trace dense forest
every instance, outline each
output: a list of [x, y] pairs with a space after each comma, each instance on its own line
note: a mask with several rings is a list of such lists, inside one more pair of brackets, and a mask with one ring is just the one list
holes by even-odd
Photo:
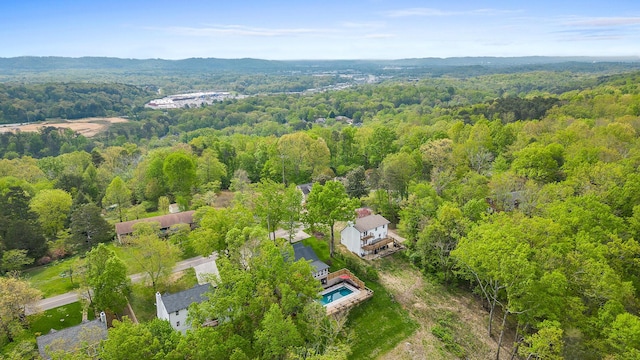
[[[283, 273], [297, 271], [307, 277], [310, 270], [279, 262], [282, 244], [256, 241], [266, 237], [267, 215], [257, 199], [271, 192], [287, 203], [289, 186], [303, 183], [332, 184], [336, 178], [354, 205], [368, 206], [391, 221], [408, 240], [407, 258], [427, 276], [451, 288], [475, 292], [488, 311], [488, 334], [500, 342], [513, 341], [513, 352], [523, 358], [628, 359], [640, 357], [640, 243], [640, 72], [590, 73], [544, 70], [526, 72], [485, 74], [477, 76], [422, 78], [418, 81], [395, 79], [317, 94], [267, 94], [197, 108], [162, 111], [142, 108], [151, 91], [128, 85], [57, 84], [0, 85], [0, 113], [5, 122], [21, 122], [26, 114], [32, 119], [126, 114], [131, 122], [113, 125], [107, 132], [90, 139], [49, 128], [36, 133], [0, 134], [1, 251], [24, 250], [30, 260], [40, 264], [87, 249], [106, 238], [87, 243], [87, 228], [100, 226], [99, 221], [75, 221], [117, 204], [122, 219], [134, 219], [170, 200], [199, 211], [201, 228], [180, 243], [180, 247], [206, 255], [212, 250], [229, 251], [220, 271], [246, 287], [271, 285], [288, 290], [270, 299], [271, 307], [260, 306], [245, 293], [216, 293], [216, 301], [202, 305], [196, 323], [211, 314], [230, 317], [229, 324], [168, 341], [176, 347], [161, 347], [169, 357], [187, 353], [195, 359], [205, 342], [220, 344], [210, 348], [223, 358], [327, 358], [348, 356], [348, 343], [331, 338], [315, 341], [310, 329], [320, 321], [307, 301], [315, 291], [278, 273], [269, 278], [261, 266], [273, 262]], [[221, 189], [236, 192], [235, 205], [223, 210], [210, 208], [211, 200]], [[257, 255], [252, 266], [242, 269], [240, 243], [253, 240]], [[276, 340], [264, 329], [268, 321], [276, 322], [287, 335], [277, 350], [267, 344]], [[114, 330], [114, 339], [141, 330], [125, 322]], [[251, 304], [251, 310], [241, 314], [227, 313], [233, 306], [223, 301]], [[104, 358], [117, 358], [117, 348], [112, 342], [105, 346]], [[295, 302], [284, 295], [292, 288], [304, 295]], [[50, 215], [51, 204], [59, 205], [60, 217]], [[323, 228], [319, 220], [306, 218], [304, 223]], [[263, 279], [263, 283], [251, 283], [250, 276]], [[239, 288], [229, 282], [225, 291]]]

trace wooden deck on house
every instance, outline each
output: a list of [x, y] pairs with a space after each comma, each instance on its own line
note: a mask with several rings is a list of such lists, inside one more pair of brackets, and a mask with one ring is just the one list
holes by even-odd
[[[380, 250], [373, 254], [368, 254], [363, 257], [366, 260], [376, 260], [393, 254], [406, 248], [402, 243], [405, 240], [394, 234], [389, 233], [387, 238], [383, 239], [386, 240], [383, 244], [377, 247], [372, 249], [371, 250], [381, 249], [379, 248], [390, 243], [394, 244], [386, 249]], [[363, 247], [364, 250], [370, 251], [368, 247]], [[377, 245], [383, 242], [381, 241], [372, 245]]]

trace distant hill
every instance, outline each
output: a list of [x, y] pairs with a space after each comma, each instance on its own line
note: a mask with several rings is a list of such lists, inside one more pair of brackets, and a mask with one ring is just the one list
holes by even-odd
[[58, 57], [26, 57], [0, 58], [0, 74], [7, 75], [70, 70], [121, 71], [147, 73], [152, 72], [173, 73], [220, 72], [243, 73], [274, 73], [296, 71], [308, 72], [338, 70], [374, 71], [389, 70], [396, 68], [422, 68], [467, 67], [479, 66], [486, 67], [524, 67], [570, 63], [592, 66], [600, 65], [604, 63], [634, 66], [640, 65], [640, 57], [543, 57], [539, 56], [527, 57], [466, 57], [444, 58], [426, 58], [387, 60], [312, 60], [280, 61], [245, 58], [241, 59], [195, 58], [180, 60], [146, 59], [128, 59], [101, 57], [82, 57], [78, 58]]

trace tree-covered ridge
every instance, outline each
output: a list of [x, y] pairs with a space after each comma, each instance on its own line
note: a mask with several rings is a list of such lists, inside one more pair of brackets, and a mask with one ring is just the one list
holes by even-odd
[[125, 115], [129, 115], [134, 107], [141, 106], [153, 93], [140, 87], [121, 84], [60, 83], [48, 83], [31, 85], [15, 84], [0, 84], [0, 124], [34, 122], [52, 118], [75, 119], [86, 117]]

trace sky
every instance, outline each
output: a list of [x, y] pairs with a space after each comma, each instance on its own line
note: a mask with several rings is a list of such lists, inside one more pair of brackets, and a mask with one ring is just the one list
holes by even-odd
[[476, 56], [640, 56], [640, 0], [595, 1], [591, 0], [470, 1], [364, 0], [277, 0], [273, 1], [209, 0], [138, 1], [134, 0], [1, 0], [0, 5], [0, 57], [31, 56], [101, 56], [145, 59], [149, 58], [180, 59], [195, 57], [236, 58], [255, 58], [279, 60], [308, 59], [387, 59]]

